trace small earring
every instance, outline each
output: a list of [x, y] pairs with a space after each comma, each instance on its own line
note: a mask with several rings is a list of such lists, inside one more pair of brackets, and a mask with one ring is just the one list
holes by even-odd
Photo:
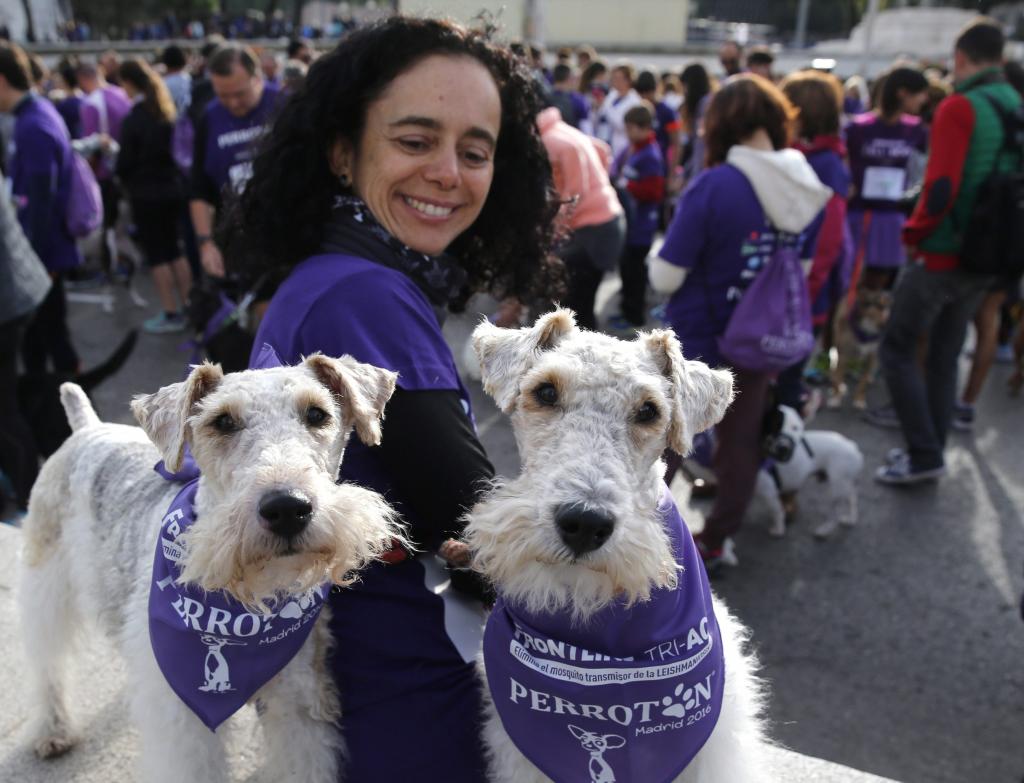
[[343, 173], [338, 176], [338, 182], [342, 188], [348, 188], [351, 184], [351, 179], [347, 173]]

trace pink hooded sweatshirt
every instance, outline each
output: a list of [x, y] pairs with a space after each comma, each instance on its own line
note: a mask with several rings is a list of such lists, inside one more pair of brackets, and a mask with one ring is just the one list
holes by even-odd
[[590, 137], [563, 121], [557, 107], [550, 107], [537, 114], [537, 124], [551, 163], [555, 187], [563, 200], [577, 199], [576, 203], [563, 205], [559, 218], [572, 230], [608, 222], [622, 213], [622, 208], [607, 173], [611, 157], [610, 148], [604, 142]]

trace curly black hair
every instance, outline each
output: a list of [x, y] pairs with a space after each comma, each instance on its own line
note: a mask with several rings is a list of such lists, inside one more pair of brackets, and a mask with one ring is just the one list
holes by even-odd
[[552, 252], [559, 201], [553, 187], [550, 165], [534, 119], [542, 104], [528, 65], [491, 40], [493, 28], [474, 30], [443, 20], [394, 16], [353, 32], [311, 66], [304, 85], [284, 103], [253, 164], [253, 173], [242, 195], [229, 208], [219, 234], [230, 270], [252, 280], [268, 272], [271, 280], [281, 281], [296, 264], [319, 250], [334, 198], [343, 191], [329, 164], [328, 152], [340, 138], [358, 147], [368, 108], [395, 78], [430, 55], [470, 56], [482, 63], [495, 79], [501, 98], [501, 123], [494, 161], [494, 176], [487, 199], [477, 220], [447, 248], [466, 270], [468, 289], [527, 299], [538, 296], [554, 297], [561, 290], [562, 268]]

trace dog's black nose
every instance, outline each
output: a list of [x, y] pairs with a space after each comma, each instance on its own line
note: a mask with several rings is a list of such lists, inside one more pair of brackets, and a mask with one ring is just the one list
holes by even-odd
[[259, 513], [267, 528], [276, 535], [290, 539], [301, 533], [310, 521], [313, 509], [311, 500], [300, 492], [292, 490], [287, 492], [273, 492], [262, 497], [259, 504]]
[[586, 508], [580, 505], [566, 505], [556, 509], [555, 522], [562, 540], [569, 549], [577, 556], [599, 549], [610, 537], [614, 529], [615, 520], [609, 513], [599, 510]]

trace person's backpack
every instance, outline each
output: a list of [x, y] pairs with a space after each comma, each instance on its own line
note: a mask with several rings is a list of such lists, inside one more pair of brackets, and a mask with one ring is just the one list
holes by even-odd
[[[960, 254], [960, 267], [966, 271], [978, 274], [1010, 276], [1024, 273], [1024, 146], [1024, 106], [1009, 112], [988, 95], [983, 95], [997, 113], [1003, 126], [1003, 142], [989, 175], [981, 182], [977, 196], [963, 230]], [[1014, 156], [1017, 164], [1013, 170], [1006, 172], [997, 171], [1005, 153]]]
[[814, 339], [808, 290], [796, 246], [777, 241], [771, 256], [744, 293], [717, 343], [720, 355], [735, 367], [757, 372], [778, 372], [790, 367], [809, 356], [813, 349]]
[[78, 153], [71, 151], [67, 204], [65, 212], [65, 225], [70, 235], [75, 238], [84, 238], [100, 227], [103, 220], [103, 203], [99, 184], [89, 163]]

